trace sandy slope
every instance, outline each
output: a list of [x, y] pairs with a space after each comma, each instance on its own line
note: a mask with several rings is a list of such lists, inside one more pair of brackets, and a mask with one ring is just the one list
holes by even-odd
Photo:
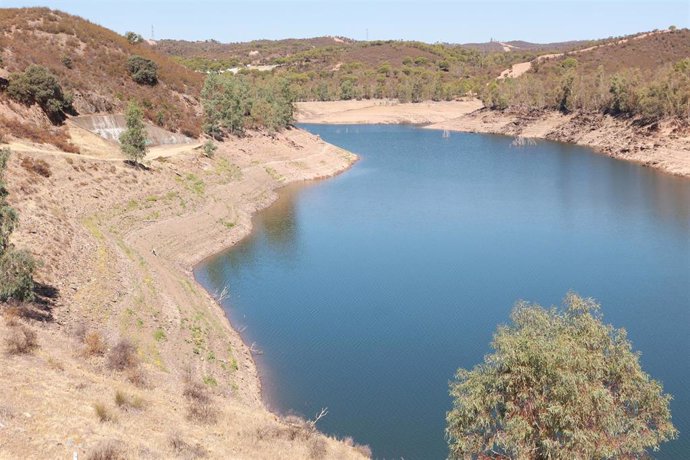
[[[117, 152], [108, 149], [81, 156], [60, 153], [48, 147], [16, 143], [8, 174], [11, 201], [22, 218], [14, 242], [20, 247], [29, 248], [42, 262], [38, 280], [56, 289], [58, 295], [35, 313], [44, 320], [27, 323], [38, 333], [39, 348], [33, 355], [19, 356], [0, 355], [0, 458], [71, 458], [75, 451], [83, 458], [105, 441], [116, 441], [131, 458], [194, 458], [194, 448], [175, 450], [169, 441], [173, 435], [204, 451], [209, 458], [359, 458], [363, 455], [349, 444], [295, 427], [267, 411], [260, 400], [260, 384], [251, 354], [213, 299], [192, 279], [191, 266], [203, 258], [238, 241], [251, 230], [251, 214], [273, 202], [277, 188], [288, 182], [331, 176], [349, 167], [356, 157], [301, 130], [294, 129], [274, 137], [254, 133], [222, 144], [213, 160], [203, 157], [190, 146], [153, 154], [148, 171], [125, 166]], [[83, 356], [83, 345], [74, 332], [81, 327], [102, 334], [110, 347], [123, 336], [135, 341], [148, 383], [143, 388], [129, 383], [125, 374], [107, 368], [104, 356]], [[217, 423], [205, 424], [187, 419], [188, 403], [183, 394], [187, 374], [210, 390], [218, 415]], [[115, 405], [116, 389], [143, 399], [142, 410], [125, 411]], [[46, 160], [53, 174], [46, 178], [20, 165], [25, 157]], [[114, 416], [114, 422], [100, 422], [92, 404], [101, 402]], [[0, 338], [8, 335], [8, 327], [0, 320]]]
[[408, 103], [401, 103], [391, 100], [332, 101], [324, 102], [302, 102], [297, 104], [297, 121], [305, 123], [354, 124], [421, 124], [436, 123], [453, 119], [482, 107], [482, 103], [474, 99], [464, 101]]

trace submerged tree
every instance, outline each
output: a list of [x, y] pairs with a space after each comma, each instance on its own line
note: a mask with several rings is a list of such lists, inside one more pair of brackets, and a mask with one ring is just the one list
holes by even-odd
[[660, 444], [678, 436], [672, 423], [669, 405], [672, 396], [663, 393], [662, 386], [641, 369], [638, 353], [633, 352], [625, 331], [603, 323], [598, 304], [571, 293], [565, 299], [565, 312], [519, 302], [511, 313], [512, 325], [499, 327], [492, 344], [494, 352], [471, 371], [460, 369], [450, 389], [455, 402], [447, 417], [447, 434], [451, 458], [483, 458], [558, 459], [585, 458], [638, 458], [646, 455], [646, 449], [657, 449]]
[[143, 120], [143, 114], [140, 108], [135, 102], [131, 102], [128, 106], [126, 113], [126, 129], [119, 137], [121, 151], [132, 161], [137, 165], [145, 156], [147, 152], [147, 136], [146, 127]]

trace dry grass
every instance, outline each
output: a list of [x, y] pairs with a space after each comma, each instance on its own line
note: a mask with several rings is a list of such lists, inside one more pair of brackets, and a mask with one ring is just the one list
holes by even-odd
[[321, 437], [313, 437], [309, 443], [309, 452], [312, 459], [319, 460], [327, 458], [327, 445], [325, 440]]
[[36, 143], [52, 145], [65, 152], [75, 153], [79, 153], [79, 148], [70, 143], [70, 139], [65, 129], [61, 127], [45, 126], [40, 126], [33, 124], [3, 117], [0, 117], [0, 131], [5, 136], [10, 134], [17, 138], [26, 139]]
[[121, 339], [110, 351], [107, 358], [107, 365], [110, 369], [122, 372], [123, 371], [130, 370], [138, 367], [139, 363], [136, 347], [127, 339]]
[[191, 460], [199, 458], [205, 458], [208, 454], [205, 448], [199, 444], [191, 445], [183, 439], [179, 433], [173, 433], [169, 438], [169, 443], [171, 448], [176, 455], [182, 458]]
[[28, 171], [32, 172], [43, 177], [48, 178], [50, 177], [52, 173], [48, 164], [45, 160], [28, 157], [24, 157], [21, 161], [21, 166]]
[[102, 335], [97, 331], [92, 331], [83, 336], [84, 349], [83, 347], [82, 354], [85, 356], [103, 356], [107, 350], [107, 346], [105, 341]]
[[128, 394], [120, 390], [116, 390], [115, 397], [115, 403], [121, 410], [128, 411], [140, 411], [145, 408], [145, 404], [144, 400], [140, 396]]
[[347, 437], [342, 441], [347, 445], [353, 447], [354, 450], [358, 452], [364, 456], [368, 458], [372, 458], [372, 452], [370, 447], [366, 445], [362, 445], [357, 443], [351, 437]]
[[121, 446], [121, 443], [113, 441], [107, 441], [101, 443], [89, 453], [86, 459], [89, 460], [125, 460], [126, 456]]
[[188, 381], [186, 384], [183, 393], [188, 402], [188, 419], [196, 422], [208, 424], [213, 424], [217, 422], [218, 412], [214, 406], [210, 395], [205, 387], [201, 383]]
[[100, 422], [112, 422], [116, 421], [116, 417], [106, 405], [102, 403], [98, 402], [93, 404], [94, 411]]

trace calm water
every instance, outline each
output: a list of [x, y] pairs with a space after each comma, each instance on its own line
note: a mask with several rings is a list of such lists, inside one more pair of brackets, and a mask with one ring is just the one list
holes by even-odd
[[211, 259], [197, 269], [196, 276], [212, 292], [228, 285], [231, 295], [224, 307], [237, 328], [246, 326], [245, 340], [265, 351], [258, 359], [269, 404], [279, 411], [312, 416], [326, 406], [330, 414], [318, 424], [325, 431], [371, 445], [376, 457], [445, 458], [447, 451], [443, 435], [445, 412], [450, 408], [447, 384], [458, 367], [470, 367], [482, 360], [497, 324], [507, 321], [512, 304], [519, 299], [558, 305], [569, 288], [601, 301], [606, 321], [628, 330], [635, 349], [642, 351], [642, 366], [676, 396], [671, 408], [682, 438], [664, 447], [657, 457], [690, 459], [690, 182], [592, 153], [584, 148], [543, 141], [531, 147], [513, 148], [508, 137], [456, 133], [444, 140], [440, 132], [397, 126], [304, 126], [324, 139], [361, 155], [361, 161], [347, 173], [327, 181], [287, 188], [276, 204], [255, 218], [256, 232], [236, 247]]

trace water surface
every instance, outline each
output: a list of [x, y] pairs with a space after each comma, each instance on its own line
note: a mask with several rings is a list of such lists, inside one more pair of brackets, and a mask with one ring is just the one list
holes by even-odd
[[378, 458], [445, 458], [444, 417], [451, 404], [447, 386], [457, 367], [473, 367], [486, 354], [496, 325], [507, 322], [513, 303], [520, 298], [548, 305], [558, 304], [569, 289], [601, 301], [606, 321], [627, 329], [635, 349], [642, 352], [642, 366], [676, 397], [671, 408], [682, 438], [663, 447], [658, 458], [690, 458], [690, 312], [690, 182], [632, 164], [610, 159], [580, 147], [543, 141], [534, 146], [513, 148], [509, 137], [458, 133], [444, 139], [439, 132], [399, 126], [304, 126], [325, 140], [361, 155], [361, 161], [346, 173], [330, 180], [285, 188], [278, 202], [255, 218], [255, 232], [235, 247], [210, 259], [195, 270], [198, 278], [212, 293], [227, 285], [231, 294], [224, 307], [236, 327], [246, 327], [244, 338], [265, 352], [257, 357], [269, 405], [280, 412], [294, 412], [310, 417], [326, 406], [330, 413], [318, 424], [322, 430], [370, 445]]

